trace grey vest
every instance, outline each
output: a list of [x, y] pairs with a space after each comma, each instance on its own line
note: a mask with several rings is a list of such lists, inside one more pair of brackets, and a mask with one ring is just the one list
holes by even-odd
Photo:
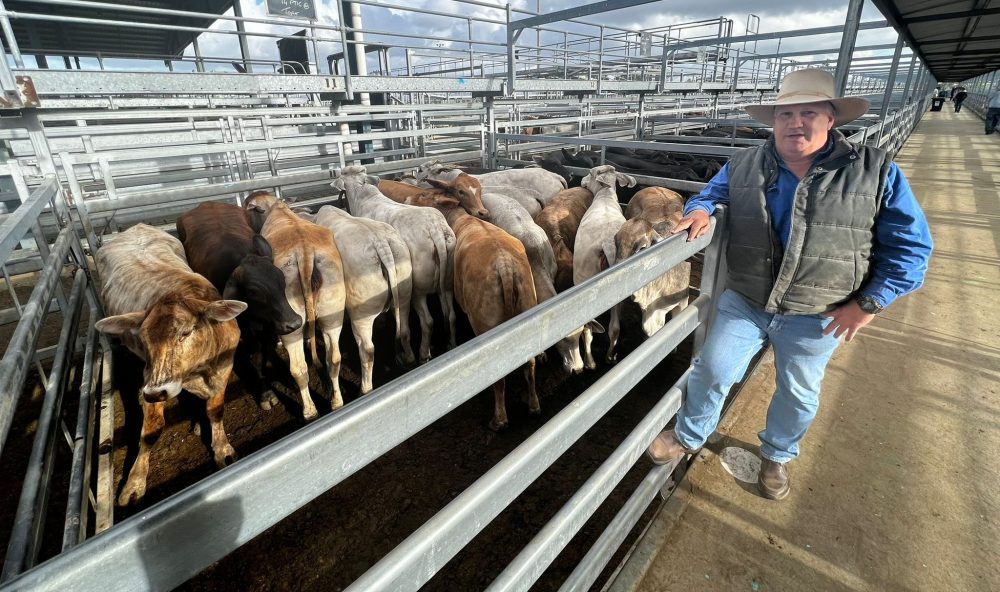
[[784, 254], [780, 239], [773, 231], [766, 203], [767, 188], [778, 181], [778, 163], [772, 138], [765, 145], [737, 152], [729, 161], [729, 240], [727, 252], [728, 286], [771, 313], [792, 314], [820, 314], [847, 300], [867, 280], [874, 239], [873, 231], [884, 191], [891, 160], [883, 150], [851, 144], [839, 131], [831, 130], [834, 148], [827, 157], [813, 165], [797, 186], [792, 208], [790, 237]]

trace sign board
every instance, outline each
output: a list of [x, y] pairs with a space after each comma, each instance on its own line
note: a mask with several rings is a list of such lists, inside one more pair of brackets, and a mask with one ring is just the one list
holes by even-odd
[[646, 32], [642, 32], [640, 39], [640, 56], [647, 57], [651, 55], [652, 33]]
[[316, 20], [316, 0], [265, 0], [266, 10], [269, 15], [285, 17]]

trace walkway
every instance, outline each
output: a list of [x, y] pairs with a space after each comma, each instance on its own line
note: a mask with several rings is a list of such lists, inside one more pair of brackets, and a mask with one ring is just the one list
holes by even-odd
[[616, 587], [650, 566], [636, 589], [642, 592], [674, 590], [746, 591], [933, 590], [1000, 590], [1000, 277], [1000, 134], [984, 136], [982, 120], [971, 113], [954, 114], [947, 103], [942, 113], [927, 113], [897, 159], [920, 199], [932, 227], [936, 248], [924, 288], [898, 301], [848, 345], [839, 349], [828, 369], [819, 414], [804, 442], [803, 455], [791, 465], [793, 492], [783, 503], [770, 502], [757, 496], [754, 485], [740, 482], [724, 469], [717, 454], [732, 446], [757, 452], [757, 432], [762, 426], [773, 383], [773, 367], [766, 366], [753, 378], [714, 442], [690, 471], [683, 487], [648, 533], [640, 551], [662, 547], [657, 557], [634, 556]]

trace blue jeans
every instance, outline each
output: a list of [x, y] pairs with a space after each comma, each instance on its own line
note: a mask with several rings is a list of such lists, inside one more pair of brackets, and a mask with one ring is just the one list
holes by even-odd
[[776, 389], [769, 405], [765, 429], [759, 433], [762, 456], [782, 464], [796, 457], [799, 451], [798, 443], [804, 436], [818, 409], [820, 386], [827, 363], [840, 342], [831, 335], [823, 336], [822, 331], [831, 320], [821, 315], [793, 315], [769, 314], [734, 291], [726, 290], [719, 299], [718, 313], [701, 352], [693, 361], [693, 369], [688, 382], [687, 397], [677, 415], [676, 433], [679, 440], [686, 448], [700, 448], [717, 426], [725, 399], [730, 389], [745, 373], [751, 359], [769, 339], [774, 351], [776, 372]]
[[997, 126], [1000, 121], [1000, 108], [988, 108], [985, 117], [985, 131], [990, 134]]

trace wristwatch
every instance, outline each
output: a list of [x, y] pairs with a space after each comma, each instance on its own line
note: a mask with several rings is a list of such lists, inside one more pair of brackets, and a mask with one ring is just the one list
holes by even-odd
[[877, 300], [870, 296], [864, 295], [859, 295], [855, 299], [861, 309], [868, 314], [879, 314], [884, 308]]

